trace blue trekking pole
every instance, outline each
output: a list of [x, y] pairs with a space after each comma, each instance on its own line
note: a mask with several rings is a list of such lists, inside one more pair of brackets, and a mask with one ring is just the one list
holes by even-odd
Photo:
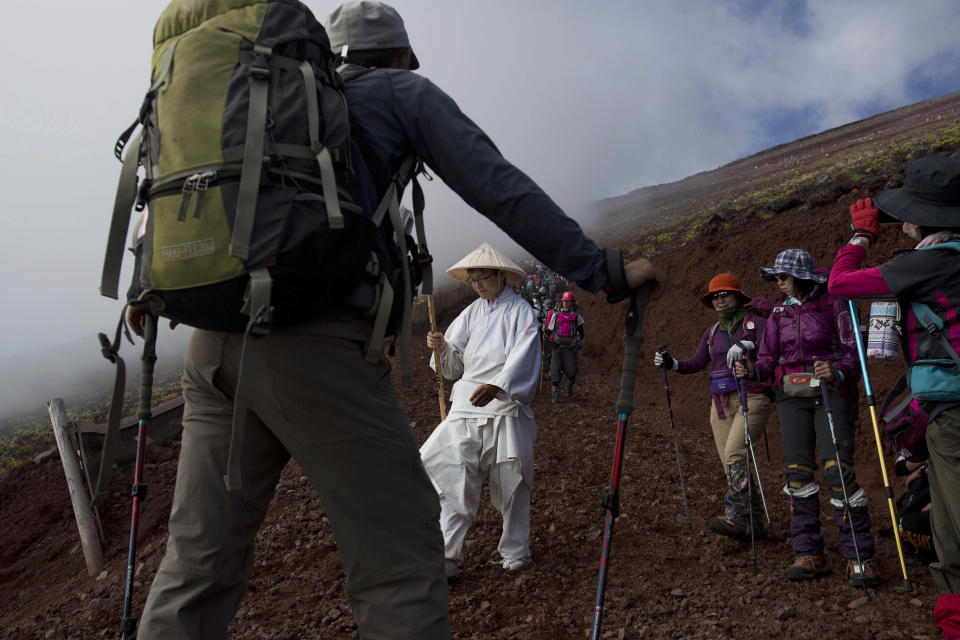
[[614, 521], [619, 514], [619, 494], [620, 476], [625, 438], [628, 419], [633, 410], [633, 399], [641, 347], [643, 340], [642, 321], [653, 283], [647, 283], [631, 292], [630, 303], [626, 317], [626, 332], [623, 339], [625, 350], [622, 373], [620, 394], [616, 406], [618, 417], [618, 428], [611, 480], [608, 492], [603, 495], [601, 503], [606, 510], [601, 560], [591, 636], [591, 640], [595, 640], [599, 638], [607, 574], [609, 563], [613, 531]]
[[152, 415], [151, 407], [154, 367], [156, 360], [157, 317], [148, 313], [145, 317], [143, 354], [141, 360], [141, 370], [140, 389], [138, 401], [138, 416], [139, 420], [134, 477], [131, 494], [133, 501], [124, 597], [121, 622], [122, 640], [134, 637], [137, 625], [136, 618], [131, 614], [132, 608], [133, 585], [136, 563], [136, 541], [139, 523], [140, 503], [147, 498], [147, 485], [143, 483], [143, 470], [145, 457], [147, 424]]
[[907, 574], [894, 501], [894, 494], [888, 477], [878, 423], [875, 400], [870, 380], [863, 340], [860, 330], [859, 316], [854, 300], [848, 300], [851, 319], [854, 326], [854, 332], [868, 407], [869, 407], [880, 464], [884, 486], [885, 493], [892, 522], [892, 529], [894, 534], [903, 580], [903, 590], [908, 593], [913, 590]]

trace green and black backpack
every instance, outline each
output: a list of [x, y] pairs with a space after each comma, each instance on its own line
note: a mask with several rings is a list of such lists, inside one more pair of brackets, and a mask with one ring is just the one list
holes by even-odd
[[132, 207], [144, 213], [132, 239], [137, 257], [137, 277], [128, 296], [130, 305], [201, 329], [226, 330], [262, 329], [310, 317], [323, 305], [346, 296], [368, 270], [377, 227], [354, 195], [348, 114], [341, 79], [334, 67], [327, 34], [306, 6], [294, 0], [201, 0], [170, 3], [155, 27], [151, 83], [136, 121], [121, 136], [114, 151], [124, 164], [116, 198], [100, 293], [116, 299], [122, 255]]

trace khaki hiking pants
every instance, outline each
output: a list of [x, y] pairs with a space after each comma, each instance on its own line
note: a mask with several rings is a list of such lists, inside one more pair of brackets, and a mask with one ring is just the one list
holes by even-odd
[[[710, 422], [720, 458], [725, 468], [735, 463], [747, 461], [744, 428], [744, 417], [742, 413], [738, 393], [728, 394], [724, 409], [725, 419], [719, 418], [714, 399], [710, 398]], [[755, 452], [772, 408], [772, 402], [765, 394], [747, 394], [748, 415], [747, 419]]]
[[927, 427], [926, 437], [929, 453], [928, 475], [931, 487], [931, 526], [938, 561], [930, 564], [930, 570], [942, 593], [960, 593], [960, 407], [943, 410]]
[[366, 363], [361, 342], [282, 330], [262, 338], [263, 355], [254, 380], [242, 451], [242, 484], [241, 492], [227, 493], [224, 482], [232, 423], [232, 413], [243, 335], [195, 330], [187, 353], [183, 381], [185, 401], [183, 438], [170, 521], [166, 553], [147, 598], [138, 635], [139, 640], [221, 640], [252, 575], [255, 537], [264, 519], [278, 479], [290, 456], [295, 459], [319, 494], [332, 527], [346, 575], [346, 586], [361, 639], [449, 639], [448, 598], [437, 495], [423, 467], [405, 414], [396, 401], [388, 362]]

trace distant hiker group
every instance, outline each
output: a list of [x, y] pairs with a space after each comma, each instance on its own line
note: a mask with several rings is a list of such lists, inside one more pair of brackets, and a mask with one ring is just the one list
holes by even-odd
[[[139, 416], [141, 433], [148, 427], [157, 318], [194, 327], [183, 370], [183, 436], [166, 549], [138, 622], [132, 611], [138, 505], [148, 496], [138, 455], [122, 628], [122, 637], [223, 639], [254, 573], [254, 543], [283, 470], [292, 457], [320, 496], [336, 540], [360, 638], [450, 639], [448, 580], [460, 571], [465, 537], [477, 514], [484, 480], [503, 521], [496, 563], [509, 573], [531, 565], [530, 522], [537, 426], [531, 408], [548, 351], [552, 404], [573, 397], [585, 327], [571, 285], [614, 302], [628, 300], [616, 459], [610, 490], [602, 499], [607, 519], [593, 637], [598, 637], [626, 421], [632, 411], [646, 300], [661, 294], [666, 276], [644, 257], [625, 263], [619, 249], [598, 247], [527, 175], [506, 160], [489, 138], [442, 89], [413, 71], [420, 67], [400, 14], [379, 0], [351, 0], [334, 9], [323, 24], [298, 0], [171, 1], [154, 28], [151, 74], [139, 113], [114, 146], [122, 163], [100, 292], [118, 298], [121, 261], [130, 235], [135, 273], [126, 297], [126, 320], [144, 340]], [[777, 304], [748, 296], [733, 273], [716, 274], [698, 301], [715, 312], [692, 358], [680, 360], [661, 348], [652, 359], [662, 370], [669, 404], [668, 371], [690, 374], [709, 368], [709, 421], [725, 475], [724, 509], [708, 526], [717, 533], [755, 544], [772, 526], [753, 450], [775, 402], [780, 422], [794, 559], [786, 573], [791, 580], [811, 580], [826, 573], [817, 469], [828, 488], [849, 582], [865, 590], [879, 584], [867, 497], [852, 467], [860, 379], [879, 435], [855, 303], [840, 298], [890, 299], [901, 305], [910, 398], [883, 416], [911, 471], [924, 464], [929, 482], [932, 573], [942, 592], [935, 615], [947, 638], [960, 638], [960, 230], [960, 160], [932, 155], [912, 162], [903, 185], [851, 206], [854, 236], [839, 252], [833, 270], [817, 270], [808, 251], [786, 248], [761, 272], [784, 296]], [[410, 381], [413, 299], [433, 291], [432, 259], [424, 235], [424, 195], [417, 178], [428, 169], [538, 260], [529, 273], [485, 242], [446, 272], [478, 295], [445, 330], [426, 334], [434, 368], [452, 382], [449, 412], [419, 449], [392, 383], [384, 343], [400, 344], [403, 382]], [[878, 267], [860, 268], [883, 223], [898, 221], [918, 245]], [[102, 335], [103, 354], [125, 371], [119, 354], [124, 315], [112, 341]], [[142, 213], [130, 234], [131, 210]], [[413, 211], [399, 207], [406, 193]]]

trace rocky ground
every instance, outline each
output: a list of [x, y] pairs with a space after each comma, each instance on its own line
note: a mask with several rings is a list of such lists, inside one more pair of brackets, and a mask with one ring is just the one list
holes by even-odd
[[[823, 498], [828, 560], [838, 573], [813, 583], [794, 584], [784, 578], [791, 557], [777, 418], [772, 417], [757, 451], [774, 536], [757, 544], [755, 573], [749, 546], [710, 534], [706, 523], [721, 513], [725, 482], [709, 428], [706, 374], [669, 377], [686, 498], [685, 508], [661, 375], [650, 363], [656, 346], [664, 343], [676, 356], [689, 357], [714, 316], [696, 301], [713, 275], [727, 270], [739, 275], [750, 295], [776, 296], [776, 287], [761, 280], [758, 269], [786, 247], [806, 247], [824, 267], [847, 237], [846, 207], [867, 192], [845, 182], [818, 206], [799, 206], [768, 219], [744, 215], [705, 227], [696, 240], [671, 244], [655, 259], [671, 276], [664, 295], [650, 306], [645, 321], [646, 347], [637, 381], [636, 408], [629, 421], [623, 467], [620, 518], [616, 521], [603, 622], [604, 638], [838, 638], [887, 640], [937, 638], [931, 612], [938, 594], [924, 566], [906, 565], [913, 592], [904, 593], [890, 522], [873, 432], [866, 410], [860, 413], [856, 460], [859, 480], [869, 493], [881, 575], [881, 586], [867, 598], [843, 580], [837, 533]], [[468, 540], [460, 576], [450, 584], [450, 611], [455, 638], [520, 639], [586, 638], [592, 620], [605, 515], [598, 501], [609, 483], [616, 432], [615, 405], [619, 388], [624, 308], [578, 290], [587, 333], [575, 398], [551, 406], [548, 383], [532, 405], [538, 425], [532, 531], [533, 565], [512, 574], [487, 562], [495, 554], [501, 521], [486, 499]], [[60, 639], [117, 638], [129, 532], [131, 468], [121, 469], [100, 512], [105, 538], [106, 569], [99, 577], [87, 577], [61, 464], [55, 458], [17, 468], [0, 481], [0, 639]], [[258, 541], [255, 576], [230, 628], [231, 639], [264, 639], [356, 638], [334, 540], [321, 505], [294, 463], [285, 471]], [[148, 450], [145, 477], [151, 492], [141, 516], [134, 610], [139, 611], [163, 550], [179, 448], [175, 442]], [[440, 419], [422, 328], [417, 335], [415, 385], [399, 392], [415, 435], [421, 443]], [[878, 398], [895, 381], [899, 364], [870, 363]], [[891, 232], [873, 254], [881, 261], [898, 243]], [[443, 327], [453, 318], [453, 310], [439, 320]], [[623, 238], [623, 247], [636, 241], [638, 234]]]

